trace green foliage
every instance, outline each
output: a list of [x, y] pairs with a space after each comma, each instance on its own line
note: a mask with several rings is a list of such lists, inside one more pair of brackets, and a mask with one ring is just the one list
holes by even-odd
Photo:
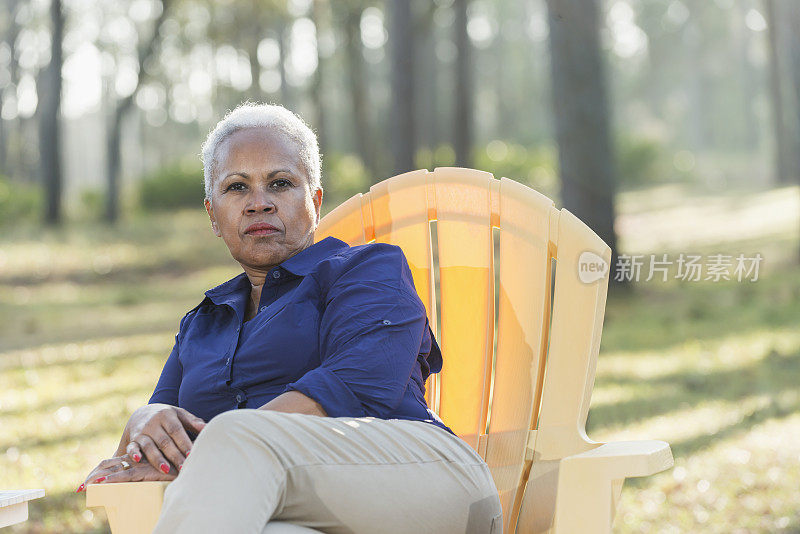
[[660, 141], [651, 138], [620, 136], [617, 140], [617, 177], [619, 190], [636, 189], [660, 184], [690, 181], [693, 176], [691, 172], [694, 166], [694, 156], [686, 151], [679, 151], [673, 155]]
[[372, 182], [360, 158], [352, 154], [346, 153], [329, 153], [325, 159], [326, 166], [323, 172], [322, 181], [325, 193], [324, 202], [327, 207], [331, 209], [343, 201], [360, 192], [362, 193], [367, 191]]
[[41, 187], [23, 183], [13, 182], [0, 174], [0, 226], [10, 225], [24, 221], [29, 221], [34, 220], [39, 216], [43, 202]]
[[201, 207], [204, 198], [203, 171], [201, 165], [193, 161], [184, 160], [159, 170], [143, 179], [140, 185], [140, 206], [146, 210], [165, 210], [173, 208], [190, 207]]
[[100, 217], [104, 210], [106, 198], [103, 191], [99, 189], [84, 189], [80, 195], [80, 199], [81, 213], [85, 219], [91, 220], [95, 220]]
[[558, 185], [557, 174], [557, 153], [553, 147], [547, 145], [532, 147], [528, 147], [508, 141], [495, 139], [491, 141], [483, 148], [475, 151], [473, 160], [475, 168], [493, 173], [496, 178], [505, 177], [521, 182], [546, 195], [552, 197], [556, 194]]

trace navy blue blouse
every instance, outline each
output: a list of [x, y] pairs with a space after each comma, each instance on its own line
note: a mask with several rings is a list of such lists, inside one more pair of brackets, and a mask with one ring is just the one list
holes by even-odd
[[428, 321], [425, 308], [417, 294], [403, 250], [394, 245], [375, 243], [352, 247], [331, 236], [301, 251], [268, 272], [256, 316], [243, 322], [252, 287], [245, 272], [205, 293], [205, 299], [182, 318], [175, 344], [149, 402], [177, 405], [207, 421], [219, 413], [238, 408], [258, 408], [286, 391], [296, 390], [317, 401], [332, 418], [342, 416], [421, 420], [453, 432], [428, 408], [424, 398], [426, 377], [442, 369], [442, 356]]

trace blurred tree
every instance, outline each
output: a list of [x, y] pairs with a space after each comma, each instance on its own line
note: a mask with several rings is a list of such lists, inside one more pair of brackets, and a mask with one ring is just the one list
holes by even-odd
[[390, 0], [388, 5], [389, 25], [389, 37], [391, 45], [391, 89], [392, 97], [391, 110], [390, 135], [393, 158], [393, 174], [399, 174], [415, 169], [414, 153], [416, 145], [414, 137], [414, 54], [411, 5], [409, 0]]
[[[787, 0], [785, 4], [786, 27], [792, 30], [788, 32], [790, 37], [789, 56], [791, 66], [792, 84], [792, 95], [794, 103], [795, 117], [795, 131], [797, 136], [800, 137], [800, 33], [797, 32], [800, 27], [800, 3], [796, 0]], [[800, 184], [800, 173], [796, 173], [795, 180]], [[800, 262], [800, 248], [798, 248], [798, 262]], [[797, 161], [797, 153], [793, 156]]]
[[439, 118], [437, 112], [437, 98], [439, 66], [436, 54], [436, 38], [434, 16], [438, 7], [435, 2], [424, 1], [413, 4], [417, 9], [415, 16], [415, 41], [419, 45], [415, 47], [416, 63], [419, 67], [419, 76], [415, 77], [416, 84], [415, 91], [417, 105], [415, 123], [416, 129], [415, 138], [419, 146], [432, 150], [439, 144]]
[[455, 165], [462, 167], [471, 167], [471, 151], [473, 140], [473, 85], [472, 44], [467, 32], [469, 0], [454, 0], [453, 9], [455, 10], [454, 37], [457, 53], [456, 57], [455, 88], [454, 141]]
[[689, 114], [687, 122], [690, 126], [689, 135], [692, 147], [697, 150], [707, 150], [714, 146], [716, 141], [713, 125], [713, 114], [714, 110], [709, 89], [711, 82], [709, 70], [710, 60], [707, 58], [713, 54], [709, 44], [710, 40], [703, 23], [708, 5], [704, 2], [688, 2], [689, 15], [683, 30], [689, 67], [686, 71], [687, 92], [689, 97]]
[[315, 28], [316, 35], [317, 65], [312, 84], [312, 95], [316, 116], [316, 129], [320, 151], [324, 155], [327, 151], [326, 121], [325, 74], [325, 57], [320, 43], [324, 33], [330, 31], [330, 6], [328, 0], [313, 0], [311, 15]]
[[786, 133], [781, 85], [781, 71], [779, 57], [779, 27], [775, 0], [764, 0], [764, 5], [767, 24], [767, 29], [769, 60], [768, 64], [769, 70], [770, 102], [772, 114], [772, 124], [774, 135], [774, 147], [775, 183], [782, 184], [789, 182], [790, 168], [788, 157], [788, 141]]
[[377, 175], [376, 161], [372, 144], [372, 135], [369, 115], [370, 105], [364, 71], [364, 65], [363, 46], [361, 32], [361, 23], [362, 15], [367, 3], [362, 0], [337, 1], [332, 5], [337, 23], [344, 29], [344, 44], [345, 66], [347, 72], [346, 81], [346, 87], [349, 91], [352, 125], [357, 152], [363, 163], [369, 176], [374, 180]]
[[615, 186], [610, 128], [610, 118], [607, 99], [605, 77], [600, 49], [600, 0], [547, 0], [549, 16], [553, 108], [558, 146], [561, 184], [561, 198], [564, 206], [594, 230], [612, 249], [612, 267], [616, 261], [617, 243], [614, 227], [614, 202]]
[[161, 0], [161, 11], [154, 21], [152, 34], [148, 40], [140, 40], [138, 48], [138, 73], [135, 87], [131, 93], [117, 102], [108, 127], [106, 152], [107, 162], [107, 181], [105, 219], [110, 223], [115, 223], [119, 217], [119, 181], [121, 158], [121, 132], [123, 119], [132, 107], [134, 103], [134, 99], [146, 76], [145, 65], [156, 52], [159, 40], [159, 31], [167, 16], [170, 7], [173, 0]]
[[[2, 37], [0, 41], [0, 48], [6, 48], [8, 55], [8, 67], [4, 68], [0, 67], [0, 89], [2, 89], [2, 85], [9, 87], [16, 85], [16, 61], [14, 57], [16, 41], [20, 26], [15, 23], [15, 17], [19, 0], [9, 0], [0, 7], [0, 21], [4, 21], [1, 29]], [[10, 121], [0, 120], [0, 175], [12, 175], [7, 157], [8, 138], [10, 134]], [[2, 118], [3, 100], [3, 92], [0, 90], [0, 115]], [[6, 78], [4, 84], [3, 82], [4, 73]]]
[[38, 94], [38, 103], [40, 167], [42, 182], [45, 186], [45, 205], [44, 222], [49, 225], [58, 225], [62, 220], [62, 178], [60, 136], [60, 116], [62, 81], [63, 51], [62, 47], [65, 21], [61, 0], [51, 0], [50, 10], [51, 28], [51, 55], [49, 64], [41, 73], [37, 84]]
[[753, 150], [758, 147], [758, 123], [753, 103], [756, 99], [757, 89], [755, 85], [758, 75], [750, 57], [751, 38], [750, 32], [745, 23], [746, 12], [744, 0], [738, 0], [735, 12], [737, 16], [731, 17], [737, 44], [737, 55], [739, 55], [741, 87], [743, 122], [743, 133], [742, 137], [743, 145], [746, 149]]

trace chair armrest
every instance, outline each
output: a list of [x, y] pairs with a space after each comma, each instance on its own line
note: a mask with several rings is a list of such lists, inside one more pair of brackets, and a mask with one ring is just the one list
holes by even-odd
[[607, 443], [585, 452], [562, 459], [559, 466], [554, 528], [555, 532], [610, 532], [619, 491], [625, 478], [652, 475], [672, 467], [674, 463], [670, 447], [665, 441], [628, 441]]
[[86, 487], [86, 505], [91, 508], [105, 507], [109, 525], [113, 534], [136, 534], [152, 531], [156, 524], [162, 507], [164, 491], [170, 482], [164, 481], [149, 481], [147, 482], [113, 483], [103, 484], [91, 484]]

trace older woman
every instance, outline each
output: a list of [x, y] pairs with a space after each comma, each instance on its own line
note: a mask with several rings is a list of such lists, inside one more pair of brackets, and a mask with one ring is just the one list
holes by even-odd
[[207, 292], [204, 300], [182, 319], [175, 343], [150, 401], [131, 416], [114, 457], [100, 463], [85, 483], [176, 479], [168, 488], [156, 533], [260, 533], [270, 521], [290, 522], [328, 532], [375, 533], [500, 533], [502, 528], [500, 502], [489, 471], [480, 456], [429, 410], [424, 399], [424, 383], [429, 374], [441, 370], [442, 358], [401, 248], [378, 243], [352, 247], [332, 236], [314, 244], [323, 192], [320, 180], [320, 155], [315, 135], [301, 119], [281, 106], [244, 104], [228, 114], [211, 132], [203, 148], [206, 206], [214, 234], [221, 237], [244, 272]]

